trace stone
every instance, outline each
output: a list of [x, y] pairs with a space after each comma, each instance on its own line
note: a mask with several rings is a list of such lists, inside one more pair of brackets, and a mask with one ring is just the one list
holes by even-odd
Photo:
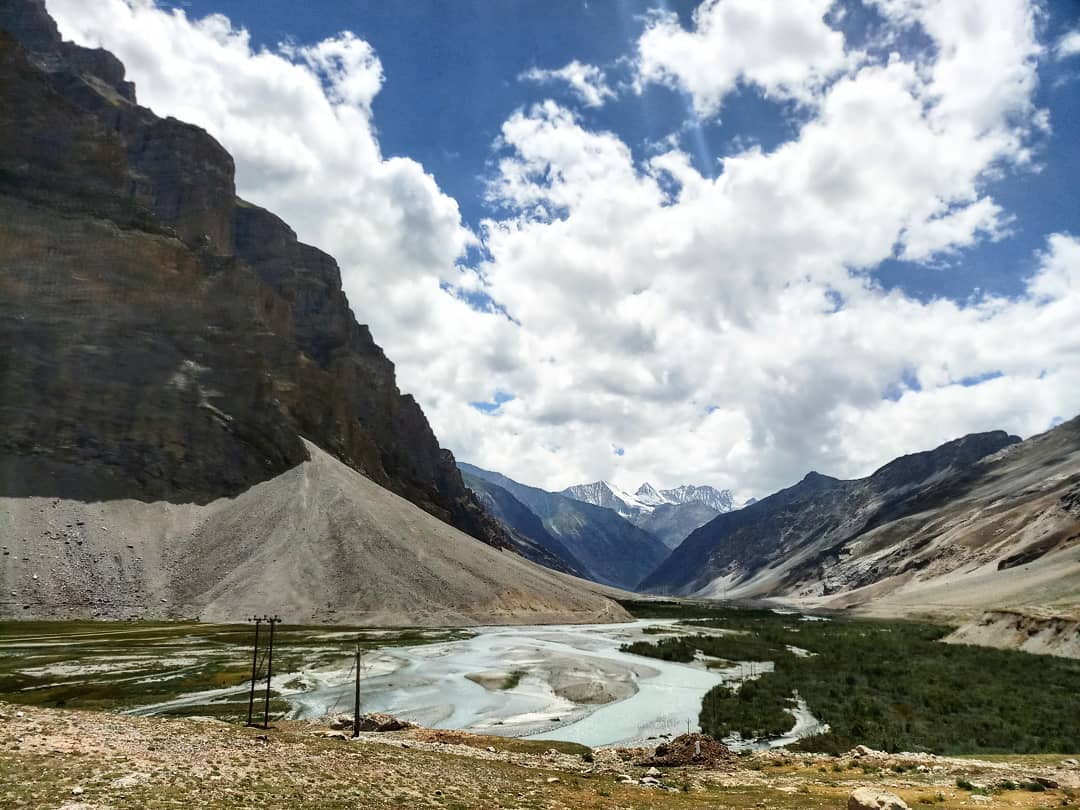
[[84, 788], [80, 786], [76, 786], [71, 789], [71, 796], [82, 796], [85, 792]]
[[149, 774], [140, 772], [136, 772], [119, 777], [113, 780], [112, 785], [114, 788], [125, 789], [134, 787], [148, 782], [150, 778]]
[[899, 797], [891, 793], [883, 792], [867, 787], [859, 787], [851, 794], [848, 801], [848, 810], [910, 810], [909, 806]]

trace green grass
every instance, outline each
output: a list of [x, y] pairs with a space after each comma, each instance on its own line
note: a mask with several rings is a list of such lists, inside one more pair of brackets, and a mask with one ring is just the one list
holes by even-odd
[[[831, 732], [804, 740], [796, 748], [839, 754], [860, 743], [886, 751], [927, 751], [942, 754], [1037, 753], [1080, 750], [1080, 704], [1075, 697], [1080, 684], [1080, 661], [972, 646], [948, 645], [938, 642], [952, 628], [919, 622], [867, 620], [838, 616], [827, 622], [804, 622], [797, 616], [719, 608], [667, 605], [659, 609], [668, 616], [682, 612], [688, 636], [630, 645], [628, 651], [673, 660], [690, 660], [696, 651], [725, 660], [774, 661], [775, 671], [761, 676], [744, 699], [725, 686], [714, 687], [703, 699], [701, 726], [715, 737], [748, 730], [776, 733], [792, 719], [783, 712], [797, 691], [815, 715], [831, 725]], [[719, 627], [738, 632], [724, 635], [690, 634], [700, 627]], [[800, 647], [816, 654], [799, 658], [787, 646]], [[639, 613], [651, 609], [645, 604], [634, 605]]]

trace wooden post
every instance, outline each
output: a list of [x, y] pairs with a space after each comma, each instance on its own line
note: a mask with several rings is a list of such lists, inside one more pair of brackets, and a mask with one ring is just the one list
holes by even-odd
[[259, 629], [262, 620], [261, 617], [255, 616], [248, 620], [255, 622], [255, 635], [253, 653], [253, 658], [251, 684], [249, 699], [249, 706], [247, 718], [247, 726], [252, 726], [253, 704], [254, 699], [257, 674], [258, 643]]
[[360, 646], [357, 642], [355, 656], [355, 668], [356, 672], [355, 681], [354, 704], [354, 723], [353, 738], [358, 738], [360, 730]]
[[268, 730], [268, 721], [272, 668], [272, 657], [274, 633], [274, 626], [282, 620], [276, 616], [264, 618], [270, 625], [270, 630], [269, 643], [267, 655], [267, 666], [266, 687], [264, 703], [264, 723], [263, 728]]

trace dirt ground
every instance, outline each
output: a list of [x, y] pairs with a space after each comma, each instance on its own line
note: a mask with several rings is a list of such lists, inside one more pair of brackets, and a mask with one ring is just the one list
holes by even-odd
[[[353, 739], [312, 722], [283, 722], [266, 732], [206, 719], [138, 718], [104, 713], [31, 708], [0, 703], [0, 806], [7, 808], [55, 808], [65, 810], [118, 810], [130, 808], [356, 808], [409, 807], [438, 808], [844, 808], [853, 789], [864, 784], [899, 794], [914, 808], [931, 805], [942, 808], [1023, 808], [1080, 804], [1080, 769], [1065, 755], [996, 758], [992, 760], [947, 759], [924, 755], [851, 754], [840, 758], [773, 752], [739, 758], [735, 772], [682, 768], [664, 769], [655, 784], [641, 784], [647, 770], [623, 759], [617, 749], [582, 750], [562, 745], [418, 729]], [[1038, 779], [1051, 786], [1037, 791]]]

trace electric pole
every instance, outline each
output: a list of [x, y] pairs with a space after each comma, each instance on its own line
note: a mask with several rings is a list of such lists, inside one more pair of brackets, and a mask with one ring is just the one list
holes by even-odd
[[247, 726], [252, 726], [253, 705], [254, 699], [257, 674], [258, 644], [259, 628], [263, 618], [255, 616], [247, 620], [255, 622], [255, 633], [253, 653], [252, 673], [247, 720]]
[[355, 679], [354, 706], [354, 727], [352, 737], [358, 739], [360, 731], [360, 645], [357, 641], [355, 656], [355, 668], [356, 672]]
[[266, 688], [264, 704], [264, 723], [263, 728], [268, 730], [268, 721], [272, 668], [272, 658], [274, 631], [275, 624], [280, 623], [281, 619], [276, 615], [272, 617], [264, 617], [263, 621], [269, 622], [270, 628], [269, 643], [267, 655], [267, 665]]

